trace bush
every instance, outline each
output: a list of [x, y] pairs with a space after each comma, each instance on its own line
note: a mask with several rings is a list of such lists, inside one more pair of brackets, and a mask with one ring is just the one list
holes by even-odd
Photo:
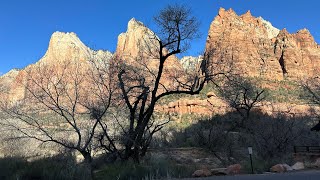
[[0, 179], [11, 179], [34, 180], [39, 179], [52, 180], [57, 180], [61, 179], [65, 180], [72, 179], [90, 179], [89, 174], [86, 170], [86, 168], [76, 164], [75, 160], [72, 157], [59, 155], [55, 157], [50, 157], [37, 160], [30, 162], [23, 158], [13, 157], [8, 157], [0, 159]]
[[259, 111], [253, 111], [249, 119], [246, 120], [243, 127], [238, 127], [233, 124], [239, 117], [238, 117], [236, 112], [230, 112], [224, 115], [218, 115], [214, 116], [210, 119], [205, 120], [201, 120], [183, 130], [175, 132], [172, 136], [175, 138], [165, 144], [175, 147], [184, 146], [187, 141], [189, 146], [204, 148], [213, 153], [221, 161], [221, 165], [225, 166], [236, 163], [241, 163], [246, 164], [248, 160], [247, 153], [247, 148], [250, 144], [254, 149], [254, 157], [256, 172], [263, 172], [268, 170], [273, 165], [280, 163], [285, 163], [290, 164], [293, 160], [292, 154], [294, 145], [318, 145], [319, 134], [310, 131], [312, 118], [308, 116], [300, 117], [292, 117], [274, 113], [272, 116]]
[[19, 171], [25, 168], [27, 165], [28, 164], [27, 161], [21, 158], [13, 157], [6, 157], [0, 159], [0, 179], [16, 179], [20, 176], [17, 175], [21, 173]]
[[176, 164], [170, 160], [162, 157], [156, 157], [148, 157], [140, 164], [136, 164], [130, 161], [128, 162], [118, 162], [111, 164], [107, 165], [95, 173], [95, 179], [110, 179], [129, 180], [152, 179], [156, 179], [179, 178], [190, 177], [196, 169], [196, 167], [184, 165]]

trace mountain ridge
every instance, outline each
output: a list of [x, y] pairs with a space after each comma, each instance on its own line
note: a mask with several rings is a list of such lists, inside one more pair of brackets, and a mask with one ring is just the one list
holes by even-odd
[[[317, 75], [320, 69], [320, 45], [316, 43], [309, 30], [303, 29], [291, 34], [285, 29], [280, 30], [275, 27], [269, 22], [260, 17], [253, 17], [250, 11], [238, 16], [235, 11], [231, 9], [227, 10], [220, 8], [219, 12], [210, 25], [205, 49], [207, 53], [214, 50], [209, 60], [213, 65], [212, 70], [225, 70], [230, 63], [237, 68], [239, 74], [252, 77], [261, 77], [273, 80], [281, 80], [287, 78], [296, 79]], [[21, 70], [13, 70], [0, 76], [0, 83], [4, 83], [7, 89], [12, 89], [12, 94], [23, 94], [21, 84], [24, 80], [25, 70], [42, 63], [55, 65], [67, 61], [86, 61], [90, 59], [110, 59], [113, 55], [128, 62], [141, 55], [139, 48], [140, 45], [150, 45], [156, 48], [156, 41], [144, 40], [151, 36], [156, 37], [158, 36], [141, 22], [133, 18], [128, 23], [126, 32], [119, 34], [115, 53], [101, 50], [93, 50], [86, 46], [74, 32], [54, 32], [51, 37], [49, 43], [48, 48], [44, 56], [35, 63], [27, 66]], [[175, 73], [184, 69], [188, 71], [189, 67], [191, 71], [199, 66], [199, 58], [187, 57], [179, 59], [176, 57], [171, 57], [166, 63], [167, 68], [165, 73]], [[149, 57], [148, 66], [156, 67], [157, 62]], [[21, 88], [18, 92], [14, 88]], [[165, 78], [169, 79], [170, 75]]]

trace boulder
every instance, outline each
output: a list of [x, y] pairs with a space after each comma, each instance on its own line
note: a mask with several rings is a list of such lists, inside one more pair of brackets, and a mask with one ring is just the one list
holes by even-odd
[[208, 177], [212, 175], [211, 171], [207, 169], [203, 169], [199, 170], [196, 170], [192, 175], [192, 177]]
[[227, 168], [214, 168], [216, 169], [212, 169], [210, 170], [212, 175], [215, 176], [222, 176], [227, 175]]
[[320, 158], [317, 158], [315, 162], [314, 161], [313, 165], [315, 168], [320, 168]]
[[292, 171], [294, 169], [292, 167], [287, 164], [282, 164], [286, 171]]
[[304, 163], [302, 162], [296, 162], [295, 164], [291, 166], [293, 170], [301, 170], [305, 169]]
[[240, 174], [242, 166], [239, 164], [235, 164], [231, 165], [227, 167], [227, 171], [226, 171], [228, 175], [231, 175]]
[[270, 170], [271, 172], [282, 173], [286, 171], [286, 168], [282, 165], [284, 164], [277, 164], [273, 166], [270, 168]]
[[213, 92], [208, 92], [207, 95], [208, 98], [216, 96], [215, 95], [215, 93]]

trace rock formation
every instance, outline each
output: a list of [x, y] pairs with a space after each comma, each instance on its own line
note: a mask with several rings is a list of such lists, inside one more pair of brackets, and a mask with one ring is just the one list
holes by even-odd
[[304, 29], [294, 34], [290, 34], [284, 29], [280, 31], [269, 23], [260, 17], [258, 18], [252, 16], [249, 11], [239, 17], [232, 9], [228, 10], [221, 8], [218, 14], [215, 18], [210, 27], [206, 45], [206, 52], [209, 56], [211, 65], [213, 71], [226, 70], [232, 70], [236, 73], [252, 77], [262, 77], [268, 79], [275, 79], [280, 80], [286, 77], [293, 79], [299, 79], [305, 77], [315, 76], [319, 72], [320, 50], [308, 30]]
[[[148, 67], [157, 67], [158, 61], [158, 54], [159, 48], [158, 50], [159, 45], [158, 40], [157, 42], [158, 37], [155, 33], [145, 26], [142, 22], [138, 21], [133, 17], [128, 23], [127, 30], [125, 33], [121, 33], [118, 37], [118, 42], [115, 55], [119, 60], [124, 60], [130, 63], [134, 61], [141, 61], [146, 58], [147, 62]], [[172, 56], [166, 60], [165, 67], [168, 69], [174, 70], [179, 69], [181, 70], [182, 68], [178, 60], [175, 56]]]
[[[212, 71], [232, 70], [236, 73], [251, 77], [260, 77], [272, 80], [276, 79], [280, 80], [285, 77], [293, 79], [299, 79], [318, 75], [320, 68], [319, 62], [320, 58], [320, 47], [306, 28], [293, 34], [288, 33], [286, 29], [280, 30], [272, 26], [272, 24], [260, 17], [256, 18], [251, 15], [250, 11], [240, 16], [237, 15], [232, 9], [228, 10], [221, 8], [210, 27], [206, 44], [206, 54], [209, 58], [209, 62]], [[133, 18], [128, 23], [128, 28], [126, 32], [119, 35], [116, 51], [114, 55], [107, 51], [96, 51], [92, 50], [83, 44], [79, 38], [73, 33], [67, 33], [57, 32], [53, 34], [50, 40], [48, 49], [44, 56], [36, 63], [28, 66], [22, 70], [13, 70], [0, 77], [1, 92], [13, 101], [21, 100], [25, 95], [25, 85], [27, 73], [31, 71], [39, 65], [44, 64], [55, 66], [67, 62], [81, 62], [85, 64], [90, 60], [98, 61], [111, 59], [112, 55], [114, 60], [124, 62], [129, 65], [144, 70], [144, 75], [149, 73], [152, 82], [152, 74], [157, 72], [158, 62], [158, 36], [143, 24]], [[189, 72], [194, 73], [198, 70], [203, 57], [184, 57], [179, 61], [177, 57], [173, 56], [166, 60], [163, 76], [160, 83], [167, 87], [175, 87], [173, 77], [184, 78], [185, 74]], [[183, 99], [157, 108], [167, 112], [186, 113], [200, 113], [209, 114], [213, 111], [219, 111], [219, 109], [212, 108], [212, 104], [224, 106], [226, 103], [212, 95], [206, 99]]]
[[180, 63], [181, 63], [186, 72], [191, 72], [198, 71], [198, 70], [200, 67], [201, 63], [203, 59], [203, 57], [202, 56], [194, 57], [190, 56], [186, 56], [180, 59]]
[[[68, 63], [81, 63], [85, 66], [89, 66], [88, 60], [92, 60], [97, 61], [109, 60], [112, 56], [111, 52], [101, 50], [97, 51], [92, 50], [83, 44], [80, 40], [75, 33], [69, 33], [55, 32], [51, 37], [48, 49], [44, 56], [37, 62], [28, 66], [22, 70], [12, 70], [6, 74], [0, 77], [0, 82], [1, 86], [6, 90], [3, 92], [10, 101], [15, 102], [24, 98], [26, 92], [25, 85], [27, 80], [27, 76], [36, 70], [36, 68], [42, 65], [46, 65], [54, 67], [59, 70], [63, 64]], [[68, 70], [71, 72], [73, 70]]]
[[[155, 76], [158, 72], [159, 60], [159, 47], [158, 36], [141, 22], [136, 20], [137, 19], [132, 18], [128, 23], [127, 31], [125, 33], [121, 33], [118, 37], [118, 42], [115, 54], [115, 60], [124, 62], [128, 66], [135, 67], [135, 71], [139, 70], [144, 71], [143, 74], [147, 81], [151, 82], [155, 80]], [[166, 89], [170, 89], [176, 87], [176, 82], [173, 78], [181, 78], [183, 75], [183, 69], [177, 57], [173, 55], [168, 58], [165, 62], [162, 77], [160, 82]]]
[[199, 98], [191, 99], [180, 99], [176, 101], [172, 102], [171, 102], [167, 105], [157, 107], [157, 111], [164, 112], [172, 114], [190, 114], [207, 115], [220, 114], [224, 114], [229, 111], [230, 111], [230, 109], [225, 101], [218, 97], [212, 92], [209, 92], [206, 99], [197, 99]]
[[86, 46], [77, 36], [75, 33], [71, 33], [55, 32], [51, 37], [48, 49], [44, 56], [36, 63], [57, 64], [67, 61], [70, 62], [70, 61], [79, 62], [84, 62], [90, 60], [106, 60], [110, 59], [112, 56], [111, 52], [101, 50], [95, 51]]

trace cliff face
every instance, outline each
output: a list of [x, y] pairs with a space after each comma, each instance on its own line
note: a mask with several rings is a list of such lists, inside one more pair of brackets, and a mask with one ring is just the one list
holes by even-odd
[[[140, 61], [145, 60], [148, 66], [156, 68], [158, 67], [159, 60], [158, 58], [159, 44], [157, 40], [158, 38], [154, 32], [152, 31], [141, 22], [137, 20], [133, 18], [128, 22], [127, 31], [122, 33], [118, 36], [118, 41], [115, 55], [118, 60], [123, 60], [129, 63], [134, 63]], [[182, 67], [177, 57], [171, 55], [166, 61], [165, 66], [166, 70], [172, 70], [177, 69], [182, 70]]]
[[[118, 36], [118, 41], [116, 51], [114, 56], [114, 60], [124, 62], [128, 66], [134, 67], [136, 71], [141, 71], [144, 77], [146, 78], [147, 82], [153, 82], [158, 72], [159, 62], [159, 47], [158, 36], [141, 22], [133, 18], [128, 22], [127, 31], [122, 33]], [[175, 85], [173, 77], [181, 78], [183, 75], [183, 68], [179, 61], [175, 55], [171, 56], [165, 61], [162, 78], [161, 77], [160, 83], [168, 89], [174, 88]]]
[[190, 56], [186, 56], [182, 58], [181, 57], [180, 62], [186, 72], [198, 72], [199, 67], [200, 68], [202, 60], [203, 60], [203, 57], [201, 56], [196, 57]]
[[271, 23], [266, 21], [260, 17], [258, 18], [252, 16], [249, 11], [239, 17], [232, 9], [228, 10], [221, 8], [211, 25], [209, 31], [206, 46], [206, 52], [210, 57], [210, 62], [212, 65], [212, 70], [228, 70], [232, 69], [236, 72], [245, 76], [256, 77], [263, 77], [269, 79], [282, 79], [286, 77], [293, 79], [298, 79], [317, 75], [320, 65], [318, 65], [320, 60], [320, 49], [307, 29], [301, 30], [294, 34], [288, 33], [285, 29], [281, 31], [271, 25]]
[[[317, 76], [320, 71], [320, 47], [306, 28], [293, 34], [288, 33], [286, 29], [280, 30], [272, 26], [272, 24], [260, 17], [256, 18], [251, 15], [250, 11], [244, 14], [239, 16], [232, 10], [226, 10], [221, 8], [210, 27], [206, 44], [206, 54], [209, 55], [209, 61], [212, 71], [232, 70], [237, 73], [251, 77], [261, 77], [272, 80], [276, 79], [280, 80], [285, 77], [296, 80], [306, 77]], [[145, 79], [152, 83], [153, 75], [157, 72], [157, 68], [159, 63], [158, 56], [158, 46], [157, 35], [140, 22], [132, 18], [128, 23], [128, 27], [126, 32], [119, 35], [116, 51], [114, 55], [107, 51], [94, 51], [89, 48], [73, 33], [67, 33], [57, 32], [53, 34], [50, 40], [47, 52], [37, 63], [28, 66], [22, 70], [13, 70], [6, 74], [0, 77], [0, 80], [1, 98], [4, 93], [10, 100], [15, 101], [22, 99], [25, 95], [26, 91], [24, 85], [26, 83], [28, 74], [43, 64], [56, 67], [56, 71], [65, 63], [81, 63], [87, 66], [89, 60], [99, 61], [111, 59], [112, 55], [114, 61], [122, 61], [126, 64], [142, 70], [142, 75], [150, 74], [150, 79]], [[178, 57], [172, 56], [166, 61], [161, 84], [167, 87], [176, 87], [172, 77], [177, 77], [183, 80], [186, 74], [196, 73], [198, 70], [203, 57], [188, 57], [182, 58], [179, 63]], [[194, 106], [196, 107], [195, 103], [189, 102]]]
[[[292, 80], [298, 80], [310, 77], [318, 76], [320, 72], [320, 47], [307, 29], [300, 30], [296, 33], [290, 34], [286, 29], [280, 30], [272, 26], [272, 24], [261, 17], [257, 18], [251, 15], [250, 11], [242, 15], [237, 15], [232, 9], [228, 10], [221, 8], [210, 26], [206, 44], [206, 54], [209, 58], [210, 69], [215, 72], [228, 71], [242, 75], [246, 77], [260, 77], [269, 80], [281, 80], [285, 78]], [[227, 103], [215, 96], [208, 96], [208, 98], [203, 100], [197, 99], [188, 100], [182, 99], [170, 103], [166, 106], [161, 107], [160, 111], [182, 114], [186, 114], [190, 113], [199, 114], [224, 113], [230, 109]], [[262, 111], [272, 115], [272, 105], [281, 112], [286, 112], [292, 106], [296, 106], [291, 110], [295, 114], [306, 115], [308, 112], [308, 107], [303, 105], [294, 105], [287, 103], [276, 103], [270, 104], [263, 102], [267, 104], [260, 108]], [[196, 58], [186, 57], [181, 59], [184, 69], [191, 71], [199, 66]]]
[[281, 30], [274, 43], [274, 55], [279, 58], [279, 62], [283, 71], [284, 75], [289, 78], [298, 79], [308, 77], [318, 76], [320, 67], [319, 63], [320, 61], [320, 50], [318, 47], [309, 31], [305, 29], [301, 30], [294, 34], [291, 34], [286, 31], [286, 29]]

